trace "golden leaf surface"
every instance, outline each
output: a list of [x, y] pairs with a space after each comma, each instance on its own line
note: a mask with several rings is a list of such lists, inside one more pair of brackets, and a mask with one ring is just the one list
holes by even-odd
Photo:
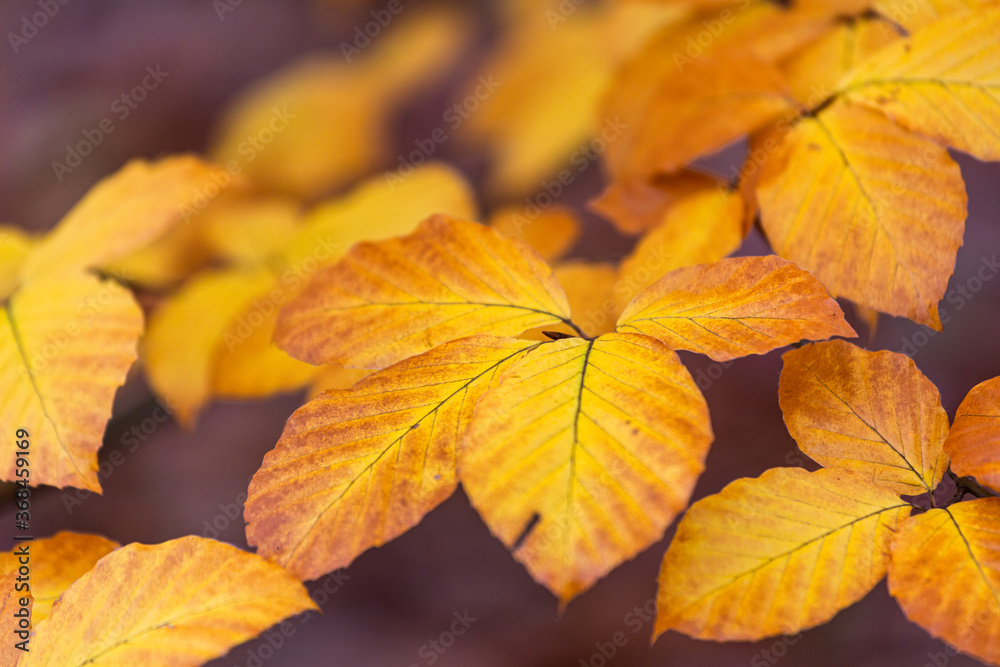
[[521, 240], [536, 250], [545, 261], [550, 262], [557, 260], [564, 256], [580, 236], [581, 224], [571, 209], [557, 206], [543, 210], [533, 217], [529, 217], [525, 208], [517, 205], [508, 205], [496, 211], [491, 215], [489, 224], [504, 237]]
[[195, 201], [206, 197], [213, 187], [218, 193], [219, 187], [214, 179], [224, 176], [230, 184], [233, 179], [221, 169], [191, 156], [176, 156], [153, 162], [134, 159], [117, 172], [101, 180], [70, 210], [53, 231], [41, 240], [24, 263], [21, 274], [22, 281], [30, 281], [47, 274], [78, 272], [87, 268], [101, 266], [149, 244], [182, 219], [185, 207], [192, 207]]
[[132, 544], [118, 549], [98, 562], [93, 569], [70, 586], [53, 608], [51, 617], [37, 626], [28, 658], [22, 658], [22, 667], [81, 667], [85, 665], [128, 667], [146, 664], [167, 667], [195, 667], [225, 654], [228, 650], [252, 638], [279, 621], [304, 611], [317, 609], [302, 584], [278, 566], [229, 545], [193, 536], [189, 536], [152, 546]]
[[671, 272], [635, 297], [619, 319], [618, 330], [641, 333], [659, 339], [674, 349], [700, 352], [720, 362], [752, 354], [761, 354], [806, 339], [823, 339], [838, 335], [854, 337], [856, 333], [844, 319], [841, 309], [813, 276], [776, 255], [759, 257], [743, 257], [727, 259], [714, 264], [682, 268]]
[[0, 300], [6, 299], [17, 287], [21, 269], [35, 242], [35, 239], [16, 227], [0, 225]]
[[0, 553], [0, 574], [16, 573], [20, 565], [17, 547], [28, 545], [30, 556], [30, 586], [34, 601], [32, 621], [35, 626], [49, 616], [53, 605], [70, 585], [89, 571], [99, 560], [119, 546], [116, 542], [96, 535], [74, 533], [63, 531], [49, 538], [17, 543], [12, 551]]
[[621, 233], [631, 235], [643, 233], [661, 225], [666, 214], [682, 200], [712, 188], [718, 189], [721, 182], [716, 178], [697, 171], [685, 169], [674, 174], [618, 179], [612, 182], [601, 195], [590, 203], [591, 208], [611, 221]]
[[686, 506], [713, 437], [706, 404], [688, 372], [671, 350], [652, 338], [633, 334], [610, 334], [591, 341], [575, 338], [546, 343], [513, 364], [481, 401], [466, 436], [459, 477], [471, 501], [493, 533], [507, 546], [535, 579], [555, 594], [564, 604], [616, 567], [658, 540], [669, 523]]
[[[17, 667], [21, 657], [27, 654], [16, 646], [23, 641], [25, 647], [30, 650], [29, 634], [20, 635], [15, 633], [22, 632], [28, 633], [33, 620], [33, 597], [30, 590], [17, 590], [19, 575], [15, 572], [0, 576], [0, 631], [6, 639], [0, 646], [0, 666], [5, 667]], [[22, 614], [25, 608], [27, 612], [27, 617], [15, 616], [15, 614]], [[27, 601], [26, 605], [22, 606], [20, 601]]]
[[978, 385], [971, 390], [957, 410], [954, 423], [944, 443], [944, 450], [951, 459], [951, 469], [958, 476], [973, 476], [980, 484], [1000, 492], [1000, 378], [993, 378]]
[[906, 616], [933, 636], [948, 642], [962, 651], [992, 664], [1000, 664], [1000, 551], [996, 537], [1000, 534], [1000, 498], [987, 498], [953, 504], [946, 509], [931, 509], [906, 521], [892, 545], [888, 577], [889, 592], [896, 598]]
[[103, 281], [86, 274], [41, 277], [22, 286], [3, 306], [0, 312], [0, 383], [7, 397], [0, 404], [0, 428], [12, 436], [1, 447], [0, 480], [15, 480], [17, 447], [12, 435], [20, 428], [30, 433], [30, 477], [32, 485], [72, 486], [100, 492], [97, 457], [116, 391], [137, 356], [137, 342], [143, 328], [142, 312], [128, 291], [112, 281]]
[[269, 453], [251, 483], [245, 512], [248, 542], [302, 579], [313, 579], [348, 564], [368, 548], [382, 545], [417, 524], [427, 513], [450, 496], [457, 486], [456, 463], [461, 439], [480, 397], [494, 384], [496, 376], [537, 342], [481, 336], [451, 342], [366, 377], [349, 390], [327, 391], [300, 408], [289, 420], [275, 449]]
[[940, 329], [938, 303], [944, 294], [964, 232], [967, 198], [958, 165], [932, 140], [904, 130], [883, 115], [862, 106], [839, 101], [812, 117], [805, 118], [789, 130], [776, 150], [763, 165], [757, 190], [762, 226], [775, 252], [816, 275], [834, 296], [844, 296], [863, 305]]
[[789, 431], [803, 452], [823, 466], [851, 470], [864, 474], [874, 483], [901, 494], [920, 495], [936, 488], [948, 467], [948, 458], [942, 447], [950, 425], [937, 389], [917, 368], [913, 361], [904, 355], [887, 351], [869, 352], [845, 341], [829, 341], [785, 353], [779, 389], [779, 402]]
[[985, 161], [1000, 161], [1000, 37], [1000, 8], [993, 6], [969, 12], [956, 12], [866, 60], [844, 78], [839, 88], [849, 99], [859, 101], [882, 112], [904, 127], [935, 138]]
[[340, 263], [321, 269], [298, 297], [281, 310], [275, 331], [275, 342], [293, 356], [311, 363], [340, 363], [349, 367], [382, 368], [456, 338], [478, 334], [517, 335], [533, 327], [569, 321], [569, 306], [564, 292], [537, 253], [522, 242], [502, 238], [497, 232], [479, 224], [438, 215], [425, 220], [413, 234], [402, 238], [356, 245]]
[[810, 472], [800, 468], [775, 468], [756, 478], [735, 480], [719, 493], [694, 503], [680, 523], [661, 567], [654, 638], [670, 628], [696, 638], [720, 641], [753, 640], [783, 634], [792, 635], [830, 620], [837, 612], [861, 599], [884, 577], [888, 565], [890, 540], [912, 508], [890, 491], [870, 484], [864, 476], [846, 471], [822, 470]]

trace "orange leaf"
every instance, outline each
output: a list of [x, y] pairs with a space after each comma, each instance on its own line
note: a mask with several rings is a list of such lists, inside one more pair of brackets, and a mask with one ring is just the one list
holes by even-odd
[[709, 189], [718, 189], [720, 180], [699, 172], [686, 169], [671, 175], [656, 175], [649, 178], [640, 177], [614, 180], [599, 198], [589, 203], [592, 209], [612, 221], [617, 229], [624, 234], [640, 234], [661, 225], [666, 214], [681, 201], [688, 197]]
[[49, 538], [19, 543], [12, 551], [0, 553], [0, 573], [16, 573], [20, 565], [18, 546], [28, 545], [30, 556], [30, 586], [34, 601], [32, 621], [36, 625], [50, 616], [53, 605], [70, 585], [89, 571], [99, 560], [119, 546], [116, 542], [95, 535], [61, 532]]
[[988, 4], [994, 0], [933, 0], [926, 2], [913, 2], [909, 0], [874, 0], [873, 7], [878, 13], [911, 32], [927, 26], [948, 15], [979, 6]]
[[758, 190], [762, 225], [776, 253], [814, 273], [834, 296], [843, 296], [883, 312], [903, 316], [940, 329], [937, 304], [944, 294], [964, 232], [967, 197], [958, 165], [932, 140], [907, 132], [879, 113], [857, 105], [837, 101], [816, 116], [803, 119], [788, 132], [777, 150], [763, 165]]
[[305, 405], [290, 418], [275, 449], [267, 455], [251, 483], [246, 508], [248, 542], [304, 580], [349, 565], [363, 550], [382, 545], [416, 525], [427, 513], [450, 496], [456, 487], [456, 459], [461, 438], [479, 399], [500, 372], [537, 343], [490, 337], [473, 337], [446, 344], [364, 378], [350, 390], [325, 392]]
[[161, 665], [165, 667], [195, 667], [226, 653], [229, 649], [248, 640], [282, 619], [306, 610], [317, 609], [303, 586], [280, 567], [229, 545], [197, 537], [189, 536], [154, 546], [131, 544], [116, 550], [99, 561], [93, 569], [68, 588], [54, 608], [50, 617], [36, 628], [31, 650], [21, 667], [98, 664], [113, 667], [131, 667], [137, 665]]
[[[29, 632], [33, 623], [33, 597], [30, 590], [16, 591], [18, 575], [16, 571], [0, 577], [0, 632], [5, 639], [0, 646], [0, 664], [4, 667], [17, 667], [21, 658], [30, 650]], [[26, 650], [22, 651], [16, 644], [22, 643]], [[26, 608], [27, 617], [14, 615], [23, 613]]]
[[[11, 435], [23, 428], [29, 432], [31, 485], [75, 486], [100, 493], [97, 458], [117, 387], [122, 384], [137, 355], [136, 347], [142, 328], [142, 313], [129, 292], [113, 281], [103, 281], [86, 274], [40, 278], [23, 285], [0, 309], [0, 384], [8, 396], [0, 405], [0, 429]], [[0, 447], [0, 479], [14, 481], [16, 477], [16, 440], [9, 438]]]
[[836, 613], [864, 597], [886, 574], [891, 537], [912, 508], [890, 491], [869, 484], [863, 476], [845, 471], [823, 470], [809, 472], [800, 468], [775, 468], [754, 479], [737, 479], [717, 494], [696, 502], [686, 513], [667, 552], [661, 568], [654, 639], [670, 628], [696, 638], [720, 641], [756, 640], [781, 634], [790, 635], [830, 620]]
[[721, 187], [719, 182], [694, 191], [681, 199], [664, 213], [661, 223], [643, 237], [633, 251], [621, 264], [617, 290], [622, 309], [638, 294], [670, 272], [683, 267], [718, 262], [739, 248], [749, 228], [749, 206], [741, 193]]
[[944, 443], [944, 450], [951, 458], [951, 470], [959, 476], [973, 476], [979, 483], [1000, 492], [1000, 376], [981, 383], [972, 389], [959, 407], [955, 417], [955, 421]]
[[948, 467], [948, 458], [942, 448], [949, 424], [936, 387], [917, 369], [913, 361], [904, 355], [887, 351], [867, 352], [845, 341], [832, 341], [808, 346], [785, 353], [779, 391], [779, 400], [787, 427], [803, 452], [822, 465], [861, 472], [877, 484], [901, 494], [921, 494], [935, 489]]
[[888, 578], [889, 592], [896, 598], [907, 617], [933, 635], [984, 661], [1000, 665], [1000, 549], [996, 540], [1000, 532], [1000, 498], [987, 498], [954, 504], [946, 509], [931, 509], [906, 521], [892, 545]]
[[411, 236], [375, 243], [359, 243], [340, 263], [320, 270], [304, 291], [280, 312], [275, 333], [276, 343], [295, 357], [314, 363], [339, 363], [351, 367], [384, 367], [453, 339], [476, 334], [517, 335], [533, 327], [569, 320], [569, 308], [565, 294], [536, 252], [521, 242], [505, 239], [485, 226], [438, 215], [427, 219]]
[[1000, 161], [1000, 9], [995, 7], [985, 7], [973, 12], [958, 12], [919, 31], [911, 38], [889, 47], [867, 60], [845, 77], [840, 87], [847, 97], [873, 107], [907, 128], [938, 139], [982, 160]]
[[466, 435], [459, 476], [471, 501], [490, 529], [537, 580], [566, 603], [614, 568], [658, 540], [669, 523], [686, 506], [712, 439], [707, 407], [689, 373], [669, 349], [649, 337], [631, 334], [610, 334], [591, 341], [575, 338], [544, 344], [512, 365], [481, 401]]
[[[614, 173], [624, 178], [643, 177], [662, 172], [676, 171], [699, 157], [715, 152], [780, 115], [795, 109], [781, 75], [774, 66], [744, 54], [703, 55], [680, 70], [668, 71], [660, 78], [649, 78], [650, 59], [658, 60], [664, 57], [656, 48], [647, 50], [623, 69], [609, 95], [611, 99], [620, 98], [638, 100], [622, 112], [622, 123], [626, 128], [621, 137], [608, 144], [607, 159]], [[613, 118], [618, 105], [612, 103], [604, 114]], [[644, 92], [639, 97], [636, 87]]]
[[580, 234], [580, 222], [570, 209], [558, 206], [546, 209], [533, 218], [527, 217], [525, 209], [520, 206], [510, 205], [495, 212], [490, 219], [490, 225], [504, 237], [521, 240], [535, 249], [543, 259], [549, 262], [561, 258], [573, 246]]
[[633, 331], [657, 338], [673, 348], [703, 353], [720, 362], [752, 354], [761, 354], [806, 339], [822, 339], [837, 335], [856, 336], [836, 302], [831, 299], [821, 284], [808, 273], [781, 259], [773, 256], [732, 258], [713, 264], [683, 268], [672, 272], [639, 294], [627, 307], [618, 322], [618, 331]]

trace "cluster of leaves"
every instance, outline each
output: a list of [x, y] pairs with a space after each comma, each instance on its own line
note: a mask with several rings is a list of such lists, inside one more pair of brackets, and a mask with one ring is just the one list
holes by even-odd
[[[687, 506], [713, 438], [706, 402], [675, 351], [686, 349], [722, 362], [807, 341], [856, 335], [831, 295], [847, 297], [872, 322], [880, 311], [941, 329], [937, 311], [962, 241], [966, 211], [964, 183], [946, 145], [988, 161], [1000, 158], [1000, 8], [990, 1], [666, 0], [565, 8], [566, 3], [509, 1], [498, 47], [458, 94], [476, 100], [476, 112], [454, 115], [456, 144], [493, 156], [484, 188], [495, 205], [483, 226], [473, 188], [450, 166], [425, 160], [358, 182], [389, 158], [392, 114], [452, 67], [465, 49], [469, 18], [459, 11], [414, 12], [364, 54], [316, 56], [253, 86], [227, 110], [209, 156], [134, 162], [95, 186], [50, 234], [37, 240], [9, 227], [0, 230], [1, 429], [31, 432], [32, 483], [99, 490], [97, 454], [115, 393], [138, 355], [153, 389], [186, 427], [213, 398], [256, 398], [308, 388], [311, 398], [291, 418], [247, 490], [247, 538], [259, 556], [195, 536], [148, 547], [65, 533], [33, 544], [34, 649], [29, 656], [0, 647], [1, 664], [201, 664], [290, 615], [315, 608], [302, 585], [409, 530], [461, 485], [488, 527], [563, 605], [656, 541]], [[787, 352], [779, 399], [791, 434], [823, 470], [779, 469], [736, 482], [688, 509], [662, 564], [655, 637], [669, 629], [716, 640], [756, 639], [822, 624], [889, 575], [889, 589], [911, 619], [962, 650], [1000, 665], [996, 534], [1000, 499], [959, 500], [1000, 490], [997, 379], [972, 389], [950, 430], [936, 390], [907, 358], [834, 340]], [[568, 164], [585, 168], [601, 154], [612, 183], [591, 206], [628, 235], [642, 235], [631, 254], [618, 263], [566, 260], [581, 224], [569, 210], [512, 204]], [[747, 161], [730, 183], [691, 165], [743, 136], [750, 140]], [[14, 553], [0, 555], [0, 625], [7, 636], [20, 593]], [[776, 255], [729, 258], [757, 222]], [[4, 443], [0, 479], [16, 480], [14, 444]], [[276, 131], [248, 160], [246, 140], [265, 126]], [[943, 505], [935, 494], [950, 467], [958, 491]], [[124, 283], [142, 292], [152, 311], [144, 338], [143, 311]], [[483, 75], [497, 78], [497, 88], [481, 95]]]

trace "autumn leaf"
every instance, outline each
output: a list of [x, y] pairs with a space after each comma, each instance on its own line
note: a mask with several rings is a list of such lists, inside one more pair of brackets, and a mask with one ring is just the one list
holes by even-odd
[[804, 118], [789, 130], [776, 150], [763, 164], [757, 191], [763, 228], [776, 253], [815, 274], [834, 296], [843, 296], [886, 313], [900, 315], [940, 329], [937, 304], [943, 296], [963, 237], [967, 198], [958, 166], [936, 142], [902, 129], [880, 113], [855, 104], [837, 101], [814, 116]]
[[951, 469], [957, 476], [972, 476], [981, 484], [1000, 492], [1000, 378], [994, 378], [978, 385], [972, 389], [957, 410], [954, 423], [944, 443], [944, 450], [951, 459]]
[[[608, 145], [607, 160], [613, 173], [624, 178], [676, 171], [701, 156], [712, 153], [794, 108], [782, 76], [775, 66], [744, 54], [725, 54], [703, 55], [686, 66], [650, 80], [648, 73], [653, 66], [647, 61], [665, 57], [655, 48], [650, 48], [625, 67], [619, 74], [608, 96], [613, 100], [627, 100], [632, 103], [621, 111], [622, 123], [628, 128], [621, 137]], [[609, 102], [604, 112], [607, 117], [616, 117], [623, 102]], [[635, 89], [640, 86], [644, 91], [639, 98]]]
[[591, 586], [595, 581], [660, 538], [667, 525], [687, 504], [712, 439], [707, 407], [689, 373], [670, 350], [652, 338], [631, 334], [610, 334], [591, 341], [575, 338], [546, 343], [513, 364], [481, 401], [465, 438], [459, 476], [470, 500], [490, 528], [537, 581], [556, 594], [563, 604]]
[[932, 0], [925, 2], [911, 2], [907, 0], [874, 0], [873, 7], [878, 13], [911, 32], [927, 26], [951, 14], [958, 13], [964, 10], [990, 4], [991, 0]]
[[632, 252], [621, 264], [617, 290], [622, 311], [632, 298], [670, 272], [683, 267], [719, 262], [739, 248], [749, 228], [752, 217], [749, 204], [739, 191], [726, 189], [716, 182], [691, 192], [664, 212], [660, 224], [644, 235]]
[[1000, 593], [1000, 555], [996, 537], [1000, 532], [1000, 498], [987, 498], [958, 503], [944, 509], [931, 509], [906, 521], [892, 544], [892, 553], [888, 576], [889, 591], [896, 598], [907, 617], [933, 635], [982, 660], [994, 664], [1000, 663]]
[[194, 667], [219, 656], [286, 617], [316, 608], [304, 587], [287, 572], [257, 556], [228, 545], [198, 537], [190, 536], [153, 546], [133, 544], [115, 550], [67, 589], [47, 620], [36, 627], [31, 652], [22, 658], [21, 667], [102, 665], [127, 667], [142, 664]]
[[367, 52], [355, 54], [349, 50], [311, 56], [259, 81], [241, 94], [224, 113], [210, 154], [221, 164], [234, 165], [262, 190], [311, 198], [340, 188], [375, 168], [389, 154], [391, 118], [404, 96], [430, 83], [452, 64], [461, 52], [467, 33], [465, 18], [459, 13], [444, 11], [417, 12], [386, 32]]
[[[273, 275], [263, 268], [239, 271], [222, 271], [204, 275], [184, 286], [174, 297], [163, 304], [152, 319], [142, 343], [142, 357], [147, 379], [154, 391], [170, 405], [176, 419], [183, 425], [191, 426], [198, 412], [211, 395], [214, 366], [218, 350], [224, 344], [223, 335], [231, 324], [254, 298], [267, 293], [274, 280]], [[237, 337], [231, 344], [242, 342]], [[192, 322], [197, 322], [197, 326], [187, 326]]]
[[632, 235], [643, 233], [662, 225], [666, 214], [681, 201], [687, 198], [712, 189], [718, 190], [720, 180], [695, 170], [684, 169], [674, 174], [645, 177], [625, 178], [614, 180], [599, 197], [590, 203], [590, 208], [609, 219], [621, 233]]
[[312, 579], [346, 565], [368, 548], [382, 545], [417, 524], [427, 513], [450, 496], [457, 486], [456, 467], [460, 439], [482, 394], [493, 385], [498, 374], [537, 342], [479, 336], [451, 342], [366, 377], [350, 390], [325, 392], [298, 410], [289, 420], [275, 449], [269, 453], [251, 483], [246, 508], [248, 541], [264, 556], [274, 560], [302, 579]]
[[949, 425], [937, 388], [917, 369], [913, 361], [904, 355], [887, 351], [867, 352], [843, 340], [805, 346], [785, 354], [779, 390], [779, 402], [790, 433], [804, 453], [822, 465], [855, 471], [865, 475], [875, 484], [902, 494], [916, 495], [935, 490], [948, 467], [948, 458], [942, 447]]
[[619, 271], [610, 263], [602, 262], [568, 261], [553, 266], [554, 276], [564, 288], [574, 320], [586, 336], [594, 337], [614, 331], [617, 318], [620, 312], [616, 289]]
[[[53, 605], [70, 585], [89, 571], [99, 560], [119, 546], [116, 542], [95, 535], [61, 532], [49, 538], [33, 540], [28, 547], [30, 551], [30, 587], [34, 602], [31, 621], [36, 625], [49, 617]], [[20, 542], [12, 551], [0, 553], [0, 574], [16, 573], [21, 563], [18, 548], [25, 546], [28, 542]]]
[[28, 282], [46, 275], [76, 273], [88, 268], [98, 267], [146, 245], [182, 219], [185, 207], [191, 208], [198, 198], [206, 197], [209, 190], [224, 188], [218, 178], [231, 185], [234, 179], [221, 169], [190, 156], [177, 156], [154, 162], [134, 160], [117, 172], [99, 182], [70, 210], [53, 231], [41, 240], [26, 259], [20, 275], [21, 282]]
[[751, 354], [761, 354], [806, 339], [822, 339], [838, 335], [854, 337], [856, 333], [846, 322], [840, 309], [819, 282], [808, 273], [776, 256], [731, 258], [714, 264], [683, 268], [672, 272], [642, 292], [628, 306], [618, 321], [618, 330], [642, 333], [660, 340], [676, 350], [689, 350], [705, 354], [719, 362]]
[[864, 597], [886, 574], [891, 537], [912, 509], [890, 491], [870, 484], [862, 475], [846, 471], [822, 470], [811, 472], [798, 468], [775, 468], [757, 478], [736, 480], [717, 493], [693, 504], [681, 522], [661, 566], [654, 639], [670, 628], [699, 639], [751, 641], [782, 634], [790, 635], [830, 620], [836, 613]]
[[202, 244], [208, 249], [213, 257], [226, 262], [244, 263], [267, 262], [298, 231], [302, 210], [302, 204], [292, 197], [276, 196], [250, 196], [246, 197], [231, 197], [214, 202], [195, 218], [191, 225], [199, 231]]
[[[75, 486], [100, 493], [96, 453], [100, 447], [115, 393], [137, 355], [136, 344], [142, 329], [142, 313], [127, 290], [115, 283], [84, 274], [39, 278], [27, 283], [5, 302], [0, 317], [0, 384], [6, 388], [7, 399], [0, 404], [0, 428], [11, 435], [20, 428], [30, 432], [31, 485]], [[15, 480], [17, 441], [8, 438], [1, 447], [0, 479]]]
[[[33, 619], [33, 597], [30, 590], [25, 589], [21, 591], [16, 590], [18, 585], [18, 575], [16, 571], [0, 576], [0, 632], [6, 639], [0, 646], [0, 664], [4, 667], [17, 667], [19, 661], [26, 653], [16, 646], [23, 641], [25, 647], [30, 647], [29, 633]], [[26, 616], [21, 616], [23, 610], [26, 610]], [[27, 601], [22, 607], [21, 601]]]
[[375, 368], [386, 366], [456, 338], [477, 334], [517, 335], [535, 326], [569, 321], [569, 307], [564, 293], [536, 252], [521, 242], [505, 239], [488, 227], [443, 216], [432, 216], [408, 237], [356, 245], [340, 263], [320, 270], [304, 291], [281, 311], [275, 330], [276, 343], [295, 357], [314, 363], [340, 363], [346, 366]]
[[847, 99], [864, 103], [882, 112], [904, 127], [935, 138], [985, 161], [1000, 161], [1000, 53], [1000, 8], [985, 6], [975, 11], [956, 12], [916, 33], [911, 38], [889, 47], [863, 62], [842, 80], [839, 88]]
[[545, 261], [551, 262], [562, 258], [578, 239], [581, 232], [581, 223], [570, 209], [558, 206], [552, 207], [544, 210], [534, 217], [528, 217], [525, 207], [510, 205], [493, 212], [488, 224], [504, 237], [522, 241], [536, 250]]

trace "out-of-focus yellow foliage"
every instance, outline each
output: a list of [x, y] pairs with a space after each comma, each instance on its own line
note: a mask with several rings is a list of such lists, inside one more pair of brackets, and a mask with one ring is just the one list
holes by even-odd
[[211, 155], [230, 171], [245, 174], [263, 190], [314, 198], [342, 187], [386, 161], [393, 116], [402, 100], [452, 66], [463, 49], [470, 33], [469, 20], [464, 14], [449, 10], [424, 11], [404, 5], [406, 20], [394, 21], [373, 39], [362, 32], [343, 45], [341, 52], [314, 56], [260, 81], [235, 100], [224, 115]]
[[317, 376], [324, 385], [346, 388], [359, 374], [324, 370], [290, 357], [271, 343], [278, 310], [302, 290], [322, 266], [337, 262], [357, 241], [393, 237], [410, 231], [425, 217], [437, 212], [474, 217], [477, 209], [470, 187], [459, 174], [447, 166], [431, 163], [398, 182], [377, 175], [345, 195], [320, 204], [300, 215], [294, 202], [277, 196], [238, 200], [206, 210], [202, 223], [216, 256], [228, 260], [229, 266], [195, 276], [154, 312], [142, 349], [147, 376], [155, 391], [171, 405], [179, 422], [190, 426], [210, 398], [259, 398], [300, 388]]

